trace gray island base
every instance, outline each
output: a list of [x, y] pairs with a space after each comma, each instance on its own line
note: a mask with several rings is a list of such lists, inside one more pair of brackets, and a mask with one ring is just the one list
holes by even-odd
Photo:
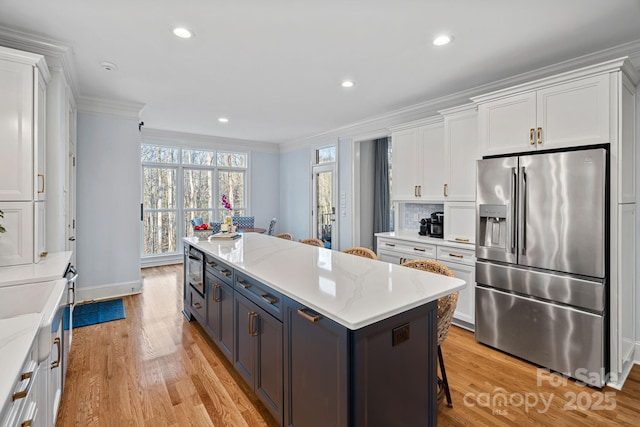
[[[303, 427], [352, 426], [429, 426], [437, 424], [436, 367], [437, 361], [437, 335], [436, 330], [437, 298], [465, 287], [463, 281], [262, 235], [251, 234], [234, 241], [199, 241], [193, 238], [185, 239], [184, 313], [188, 320], [197, 320], [272, 414], [280, 425]], [[200, 264], [192, 256], [194, 248], [202, 255]]]

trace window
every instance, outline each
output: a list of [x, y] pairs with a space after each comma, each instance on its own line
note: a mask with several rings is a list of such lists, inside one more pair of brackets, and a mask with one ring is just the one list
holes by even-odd
[[[213, 150], [193, 149], [142, 144], [141, 149], [143, 201], [143, 257], [164, 254], [175, 254], [180, 252], [180, 237], [193, 235], [192, 219], [200, 218], [206, 223], [222, 221], [226, 215], [244, 215], [247, 210], [246, 174], [248, 163], [248, 153], [225, 152]], [[222, 205], [222, 195], [227, 195], [233, 210], [229, 211]]]

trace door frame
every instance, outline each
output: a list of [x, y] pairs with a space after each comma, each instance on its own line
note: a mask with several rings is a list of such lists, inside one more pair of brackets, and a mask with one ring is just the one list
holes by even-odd
[[[323, 144], [311, 147], [310, 154], [310, 161], [309, 202], [310, 206], [309, 227], [309, 236], [315, 237], [316, 215], [316, 205], [316, 192], [314, 183], [316, 172], [332, 171], [332, 205], [335, 209], [335, 216], [332, 228], [331, 249], [339, 249], [339, 235], [340, 219], [338, 201], [338, 177], [339, 145], [337, 141], [329, 144]], [[335, 148], [335, 162], [316, 163], [316, 153], [318, 149], [334, 146]]]

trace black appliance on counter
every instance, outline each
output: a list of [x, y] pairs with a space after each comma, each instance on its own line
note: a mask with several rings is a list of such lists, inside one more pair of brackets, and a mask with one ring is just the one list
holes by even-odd
[[444, 220], [444, 212], [435, 212], [431, 214], [430, 218], [423, 218], [420, 222], [420, 228], [419, 235], [434, 237], [439, 238], [443, 238]]

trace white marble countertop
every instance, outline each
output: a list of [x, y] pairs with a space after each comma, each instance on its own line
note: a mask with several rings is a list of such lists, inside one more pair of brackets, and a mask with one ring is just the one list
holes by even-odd
[[399, 239], [414, 242], [442, 246], [453, 247], [461, 249], [475, 250], [475, 244], [471, 243], [463, 243], [425, 236], [419, 235], [417, 230], [400, 230], [393, 232], [387, 232], [375, 233], [376, 237]]
[[189, 244], [232, 265], [232, 266], [302, 304], [352, 330], [361, 328], [432, 301], [465, 287], [463, 280], [425, 272], [304, 244], [255, 233], [250, 233], [237, 240], [199, 240], [193, 237], [183, 239]]
[[5, 411], [6, 405], [10, 402], [15, 382], [25, 361], [32, 344], [33, 344], [40, 324], [42, 319], [42, 313], [30, 313], [4, 319], [0, 319], [0, 365], [2, 372], [0, 376], [0, 421], [6, 416]]
[[0, 287], [21, 284], [48, 281], [59, 279], [62, 277], [71, 258], [72, 251], [49, 253], [45, 259], [36, 264], [29, 264], [5, 267], [0, 267]]

